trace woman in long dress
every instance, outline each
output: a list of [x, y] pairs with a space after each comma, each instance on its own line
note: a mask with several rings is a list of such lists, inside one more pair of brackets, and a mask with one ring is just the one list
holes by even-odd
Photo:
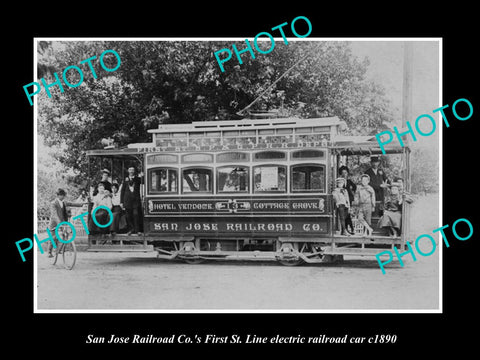
[[402, 209], [402, 205], [403, 201], [402, 196], [399, 191], [399, 183], [392, 183], [389, 194], [385, 197], [384, 202], [384, 213], [380, 219], [378, 223], [378, 228], [388, 228], [390, 236], [397, 237], [399, 236], [401, 227]]
[[[111, 210], [113, 206], [111, 194], [110, 195], [111, 187], [100, 183], [98, 185], [98, 194], [93, 198], [93, 202], [92, 215], [90, 218], [90, 227], [93, 233], [98, 233], [105, 234], [109, 232], [109, 226], [105, 227], [101, 227], [97, 226], [93, 220], [93, 210], [100, 206], [105, 206]], [[103, 208], [99, 208], [95, 214], [95, 218], [98, 223], [102, 225], [106, 225], [110, 220], [110, 214]]]

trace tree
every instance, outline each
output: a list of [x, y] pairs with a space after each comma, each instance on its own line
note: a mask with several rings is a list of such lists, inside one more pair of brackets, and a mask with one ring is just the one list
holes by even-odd
[[[267, 55], [258, 54], [254, 60], [247, 54], [242, 54], [243, 64], [239, 64], [234, 55], [230, 61], [225, 63], [225, 72], [221, 72], [213, 54], [218, 50], [231, 47], [231, 42], [207, 41], [108, 41], [104, 42], [73, 42], [42, 44], [38, 61], [48, 83], [54, 83], [52, 68], [60, 75], [66, 66], [77, 65], [84, 70], [84, 82], [76, 88], [66, 88], [63, 94], [56, 87], [51, 89], [53, 96], [49, 99], [43, 90], [39, 95], [39, 130], [48, 145], [61, 145], [66, 150], [57, 157], [65, 166], [78, 170], [82, 175], [86, 172], [85, 150], [101, 147], [101, 138], [112, 138], [121, 146], [134, 142], [151, 142], [147, 130], [161, 123], [181, 123], [220, 119], [239, 119], [237, 112], [248, 105], [289, 68], [301, 59], [297, 66], [276, 84], [252, 107], [253, 111], [283, 108], [285, 113], [306, 118], [332, 116], [337, 116], [349, 125], [351, 134], [367, 134], [391, 117], [388, 102], [381, 87], [364, 79], [369, 61], [360, 61], [353, 56], [347, 42], [291, 42], [287, 45], [277, 42], [273, 51]], [[105, 49], [114, 49], [121, 56], [121, 67], [113, 72], [106, 72], [99, 66], [98, 57]], [[78, 63], [95, 55], [97, 59], [92, 62], [99, 78], [94, 79], [87, 65]], [[68, 74], [68, 81], [74, 84], [80, 80], [75, 72], [71, 70]], [[114, 67], [116, 60], [105, 56], [107, 67]], [[237, 42], [237, 48], [245, 48], [245, 43]]]
[[412, 164], [411, 175], [412, 173], [412, 183], [411, 188], [412, 192], [418, 194], [422, 193], [426, 195], [429, 192], [438, 192], [439, 182], [439, 166], [438, 153], [427, 148], [418, 147], [413, 149], [411, 154]]
[[[66, 168], [52, 155], [53, 151], [49, 152], [42, 146], [40, 145], [38, 153], [37, 172], [37, 216], [40, 218], [50, 216], [50, 203], [55, 197], [56, 192], [58, 188], [63, 188], [67, 193], [68, 198], [72, 200], [78, 197], [79, 193], [78, 185], [85, 185], [76, 183], [77, 178], [75, 173]], [[46, 229], [39, 229], [40, 231], [44, 231]]]

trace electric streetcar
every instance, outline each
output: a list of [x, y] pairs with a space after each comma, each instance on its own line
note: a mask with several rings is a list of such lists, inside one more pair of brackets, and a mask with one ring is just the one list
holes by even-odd
[[[143, 178], [141, 189], [143, 232], [138, 236], [118, 233], [112, 236], [91, 233], [88, 237], [88, 251], [156, 251], [158, 258], [196, 263], [208, 260], [271, 260], [286, 265], [340, 261], [344, 255], [371, 256], [394, 247], [404, 251], [409, 231], [410, 204], [403, 202], [401, 236], [387, 237], [375, 228], [380, 215], [374, 213], [372, 219], [373, 234], [365, 236], [355, 220], [356, 232], [350, 236], [341, 235], [332, 195], [339, 167], [357, 159], [383, 154], [374, 136], [354, 136], [342, 135], [347, 125], [337, 117], [304, 119], [294, 118], [273, 118], [194, 122], [190, 124], [163, 124], [150, 131], [152, 142], [131, 144], [124, 148], [111, 147], [87, 151], [90, 167], [95, 172], [104, 167], [110, 168], [113, 180], [120, 182], [125, 179], [127, 167], [134, 165]], [[397, 156], [406, 192], [410, 189], [409, 148], [389, 144], [385, 146], [386, 156]]]

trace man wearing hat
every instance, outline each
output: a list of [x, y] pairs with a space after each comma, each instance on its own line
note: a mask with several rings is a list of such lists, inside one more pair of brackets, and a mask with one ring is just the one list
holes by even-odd
[[[371, 168], [365, 171], [365, 174], [369, 176], [370, 180], [369, 185], [374, 189], [375, 193], [375, 197], [378, 202], [379, 200], [382, 206], [384, 199], [384, 188], [387, 186], [386, 183], [387, 178], [383, 170], [379, 168], [380, 161], [377, 156], [373, 156], [370, 158], [371, 164]], [[381, 216], [383, 212], [383, 205], [379, 210]]]
[[340, 225], [341, 235], [349, 235], [346, 230], [346, 225], [345, 221], [348, 214], [348, 209], [350, 208], [350, 204], [348, 192], [345, 186], [345, 178], [341, 177], [336, 179], [336, 187], [333, 191], [332, 194], [339, 219]]
[[141, 235], [141, 231], [143, 230], [143, 222], [142, 220], [143, 216], [140, 189], [142, 181], [142, 173], [140, 176], [136, 175], [136, 171], [135, 167], [131, 166], [128, 169], [128, 175], [125, 179], [122, 188], [120, 198], [121, 207], [126, 210], [126, 215], [127, 223], [129, 228], [128, 235]]

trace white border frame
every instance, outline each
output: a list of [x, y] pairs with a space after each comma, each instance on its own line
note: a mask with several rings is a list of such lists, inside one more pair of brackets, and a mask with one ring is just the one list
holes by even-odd
[[[38, 281], [37, 272], [38, 264], [37, 260], [38, 252], [36, 241], [33, 247], [34, 291], [34, 313], [233, 313], [356, 313], [443, 313], [443, 249], [441, 236], [439, 233], [439, 255], [439, 309], [311, 309], [264, 309], [260, 310], [254, 309], [165, 309], [161, 310], [155, 309], [38, 309], [38, 298], [37, 285]], [[80, 37], [71, 38], [53, 37], [38, 37], [33, 39], [34, 62], [33, 67], [34, 79], [38, 79], [37, 68], [37, 41], [61, 41], [65, 42], [72, 41], [245, 41], [245, 37], [212, 37], [206, 38], [184, 37], [167, 38], [105, 37], [100, 38], [94, 37], [90, 38]], [[364, 38], [345, 38], [341, 37], [325, 38], [293, 38], [288, 41], [349, 41], [353, 42], [394, 41], [437, 41], [439, 45], [439, 107], [443, 105], [442, 77], [443, 67], [442, 57], [443, 53], [443, 38], [439, 37], [426, 38], [422, 37]], [[34, 162], [33, 166], [34, 206], [33, 212], [34, 234], [38, 234], [37, 223], [37, 179], [38, 145], [37, 138], [38, 134], [37, 121], [37, 98], [34, 96]], [[443, 200], [442, 196], [443, 190], [442, 174], [443, 170], [442, 162], [443, 154], [443, 126], [439, 126], [439, 205], [439, 227], [442, 226], [443, 210]], [[257, 39], [261, 41], [267, 41], [267, 39]], [[273, 38], [276, 40], [282, 40], [282, 38]], [[441, 124], [441, 115], [439, 114], [439, 119]], [[253, 40], [252, 36], [246, 39]]]

